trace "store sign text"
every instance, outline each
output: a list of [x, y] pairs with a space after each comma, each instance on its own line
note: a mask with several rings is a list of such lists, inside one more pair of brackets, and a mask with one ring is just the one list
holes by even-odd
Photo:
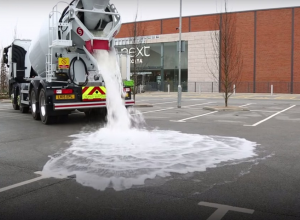
[[138, 47], [134, 48], [134, 47], [127, 49], [129, 48], [125, 48], [121, 49], [122, 52], [126, 52], [130, 55], [131, 59], [131, 63], [133, 64], [135, 59], [135, 63], [138, 64], [142, 64], [143, 62], [143, 57], [150, 57], [149, 50], [150, 50], [150, 46], [145, 46], [141, 47]]

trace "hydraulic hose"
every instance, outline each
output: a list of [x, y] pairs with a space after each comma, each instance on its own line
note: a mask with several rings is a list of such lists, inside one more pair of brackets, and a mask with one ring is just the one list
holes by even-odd
[[[75, 1], [76, 0], [74, 0], [66, 7], [61, 15], [60, 20], [59, 18], [59, 23], [61, 23], [63, 19], [68, 12], [69, 6], [73, 4]], [[59, 38], [60, 40], [62, 36], [60, 36], [60, 32], [58, 32]], [[63, 29], [63, 33], [67, 30], [67, 26], [64, 31]]]
[[69, 4], [69, 6], [66, 7], [63, 12], [59, 20], [59, 22], [63, 22], [62, 21], [64, 17], [67, 13], [67, 9], [68, 11], [70, 4], [71, 5], [76, 1], [74, 0]]
[[[77, 60], [77, 57], [75, 57], [71, 60], [70, 65], [70, 67], [68, 73], [68, 75], [72, 83], [77, 86], [81, 86], [82, 85], [79, 85], [74, 82], [75, 78], [75, 65], [76, 61], [80, 61], [83, 63], [85, 70], [86, 76], [86, 80], [84, 84], [82, 86], [86, 86], [88, 82], [88, 74], [89, 76], [86, 64], [82, 58], [80, 57], [79, 56], [79, 60]], [[73, 69], [73, 76], [71, 76], [71, 65]]]

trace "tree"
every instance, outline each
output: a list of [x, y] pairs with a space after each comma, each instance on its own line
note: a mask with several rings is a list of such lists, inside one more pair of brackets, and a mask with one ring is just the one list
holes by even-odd
[[0, 66], [1, 64], [0, 69], [0, 93], [7, 93], [7, 86], [8, 82], [7, 84], [8, 79], [7, 74], [7, 70], [4, 62], [3, 55], [3, 48], [1, 48], [0, 51], [1, 51], [0, 54], [1, 55], [0, 60]]
[[145, 40], [144, 41], [143, 37], [145, 34], [145, 27], [143, 23], [137, 21], [138, 15], [138, 8], [137, 10], [134, 21], [128, 28], [129, 36], [132, 36], [131, 40], [130, 47], [128, 50], [128, 52], [131, 57], [130, 57], [132, 66], [131, 71], [132, 69], [132, 79], [134, 82], [133, 95], [134, 100], [135, 98], [135, 94], [137, 93], [137, 89], [139, 84], [138, 77], [138, 73], [142, 71], [147, 65], [148, 61], [148, 53]]
[[225, 106], [226, 108], [228, 105], [228, 101], [234, 91], [234, 86], [237, 87], [240, 82], [242, 71], [243, 63], [243, 59], [241, 49], [241, 43], [238, 38], [236, 32], [236, 15], [229, 13], [227, 9], [227, 0], [224, 0], [224, 13], [223, 13], [216, 17], [215, 26], [215, 30], [219, 30], [211, 33], [211, 38], [213, 45], [213, 50], [214, 54], [213, 62], [209, 62], [206, 55], [206, 59], [208, 66], [208, 68], [213, 77], [219, 84], [220, 92], [222, 91], [224, 96]]

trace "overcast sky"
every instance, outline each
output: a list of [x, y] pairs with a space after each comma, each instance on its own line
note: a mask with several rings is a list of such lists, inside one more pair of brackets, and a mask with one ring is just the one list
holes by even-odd
[[[19, 37], [23, 39], [32, 39], [38, 32], [41, 24], [58, 0], [0, 0], [0, 46], [6, 46], [11, 43], [13, 36], [15, 26], [17, 26], [17, 32]], [[115, 4], [122, 17], [122, 23], [133, 21], [137, 10], [137, 4], [138, 6], [138, 20], [147, 20], [172, 17], [179, 17], [179, 6], [180, 0], [111, 0], [111, 3]], [[228, 11], [241, 11], [257, 9], [274, 8], [296, 6], [300, 6], [300, 0], [228, 0]], [[193, 15], [210, 14], [222, 11], [221, 10], [221, 4], [222, 0], [182, 0], [183, 4], [182, 10], [183, 16]], [[64, 0], [68, 2], [72, 0]]]

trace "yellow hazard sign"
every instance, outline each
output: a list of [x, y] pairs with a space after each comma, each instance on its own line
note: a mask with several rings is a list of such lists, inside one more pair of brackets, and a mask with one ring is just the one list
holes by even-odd
[[82, 101], [105, 101], [106, 99], [106, 88], [102, 86], [100, 87], [82, 87]]
[[58, 60], [58, 69], [68, 69], [70, 68], [69, 64], [70, 66], [70, 62], [68, 57], [59, 57]]

